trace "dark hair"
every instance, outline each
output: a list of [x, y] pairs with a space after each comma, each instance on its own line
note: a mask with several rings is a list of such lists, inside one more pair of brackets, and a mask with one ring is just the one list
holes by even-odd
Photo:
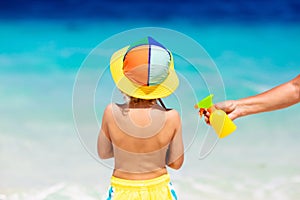
[[130, 96], [127, 96], [130, 98], [130, 102], [132, 102], [134, 104], [142, 103], [143, 102], [147, 102], [154, 105], [156, 103], [156, 99], [143, 99]]
[[151, 106], [151, 104], [154, 105], [157, 103], [157, 99], [158, 100], [162, 107], [166, 110], [171, 110], [167, 108], [166, 107], [161, 99], [162, 98], [154, 99], [144, 99], [133, 97], [122, 92], [125, 98], [126, 96], [129, 100], [131, 102], [135, 105], [142, 102], [148, 102]]

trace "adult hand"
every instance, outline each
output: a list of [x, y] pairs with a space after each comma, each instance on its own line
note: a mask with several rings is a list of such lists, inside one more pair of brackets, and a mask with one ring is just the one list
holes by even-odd
[[239, 109], [238, 102], [237, 100], [227, 100], [229, 101], [220, 102], [214, 105], [214, 109], [211, 108], [204, 111], [203, 112], [205, 120], [207, 124], [210, 124], [209, 119], [211, 112], [215, 109], [222, 110], [228, 115], [231, 120], [233, 120], [237, 118], [241, 115], [241, 113]]

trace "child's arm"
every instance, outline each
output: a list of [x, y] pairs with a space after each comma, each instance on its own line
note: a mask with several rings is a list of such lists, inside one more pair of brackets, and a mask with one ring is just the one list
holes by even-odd
[[184, 147], [182, 137], [182, 130], [180, 117], [177, 111], [173, 110], [168, 112], [174, 112], [174, 119], [175, 117], [174, 123], [176, 127], [174, 135], [172, 140], [170, 143], [169, 148], [167, 154], [167, 158], [166, 162], [168, 166], [174, 169], [178, 169], [182, 166], [184, 159]]
[[103, 114], [101, 129], [98, 138], [97, 148], [99, 157], [102, 159], [106, 159], [111, 158], [114, 156], [113, 153], [113, 148], [111, 140], [109, 135], [109, 131], [107, 125], [107, 120], [110, 110], [111, 112], [110, 106], [108, 106], [104, 112], [104, 116]]

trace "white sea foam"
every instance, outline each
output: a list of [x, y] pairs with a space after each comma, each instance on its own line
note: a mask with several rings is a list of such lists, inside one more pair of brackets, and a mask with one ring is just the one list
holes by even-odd
[[246, 177], [234, 176], [236, 175], [230, 176], [232, 177], [219, 175], [221, 176], [212, 175], [211, 177], [200, 176], [195, 174], [194, 178], [175, 179], [174, 184], [178, 191], [180, 199], [193, 199], [202, 198], [210, 200], [232, 200], [237, 199], [242, 197], [245, 200], [249, 200], [253, 199], [258, 200], [272, 199], [281, 200], [279, 199], [295, 200], [299, 198], [300, 194], [297, 189], [300, 185], [292, 181], [288, 178], [279, 178], [262, 179], [253, 177], [252, 178], [250, 174]]
[[69, 184], [63, 183], [58, 183], [56, 184], [51, 186], [47, 188], [33, 189], [29, 191], [24, 192], [20, 192], [6, 195], [1, 195], [0, 198], [2, 200], [46, 200], [50, 199], [57, 200], [83, 200], [81, 199], [90, 200], [97, 200], [101, 194], [98, 192], [96, 188], [87, 188], [83, 186]]
[[[197, 175], [193, 178], [184, 178], [173, 180], [173, 184], [180, 199], [188, 199], [195, 200], [199, 198], [210, 200], [232, 200], [240, 198], [242, 196], [244, 200], [253, 200], [251, 199], [260, 200], [270, 199], [281, 200], [295, 200], [299, 198], [300, 194], [297, 189], [300, 185], [292, 182], [288, 179], [278, 178], [282, 180], [275, 179], [277, 178], [272, 179], [249, 182], [251, 179], [250, 174], [246, 180], [240, 177], [231, 177], [233, 178], [218, 176], [212, 176], [209, 178], [202, 176], [200, 179]], [[80, 185], [62, 183], [58, 183], [46, 188], [33, 189], [33, 188], [25, 192], [17, 192], [4, 195], [5, 194], [0, 195], [0, 200], [47, 200], [51, 199], [60, 200], [82, 200], [80, 199], [92, 200], [101, 199], [101, 198], [105, 191], [100, 192], [97, 186], [88, 187]]]

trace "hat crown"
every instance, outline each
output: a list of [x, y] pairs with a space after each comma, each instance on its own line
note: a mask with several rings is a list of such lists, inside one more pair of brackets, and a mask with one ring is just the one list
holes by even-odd
[[110, 60], [110, 69], [112, 77], [117, 86], [121, 91], [130, 96], [143, 99], [154, 99], [166, 97], [173, 93], [179, 85], [179, 81], [174, 68], [174, 62], [172, 54], [162, 45], [149, 36], [131, 45], [118, 50], [112, 56]]
[[171, 58], [170, 52], [162, 45], [149, 36], [131, 45], [128, 49], [124, 57], [123, 64], [123, 72], [126, 77], [131, 81], [136, 84], [142, 86], [153, 86], [158, 85], [164, 81], [168, 77], [169, 73]]

